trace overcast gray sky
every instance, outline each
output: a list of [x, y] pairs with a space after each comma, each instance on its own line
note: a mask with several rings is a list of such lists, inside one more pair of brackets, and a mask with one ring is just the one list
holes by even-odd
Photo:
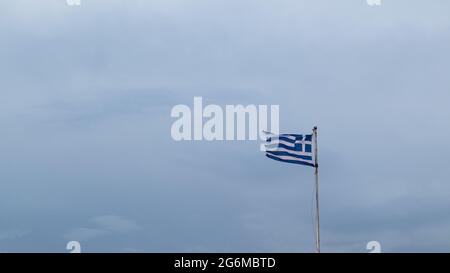
[[364, 0], [213, 0], [82, 0], [79, 7], [68, 6], [64, 0], [0, 0], [0, 252], [44, 251], [63, 252], [69, 240], [80, 240], [83, 251], [128, 251], [173, 252], [209, 251], [310, 252], [314, 250], [312, 213], [313, 173], [311, 168], [272, 161], [266, 158], [255, 141], [227, 142], [174, 142], [170, 135], [170, 109], [177, 104], [193, 105], [193, 96], [202, 96], [205, 104], [280, 104], [280, 128], [282, 132], [308, 133], [315, 124], [319, 127], [321, 191], [322, 249], [328, 252], [366, 252], [366, 242], [378, 240], [385, 252], [450, 251], [450, 108], [450, 52], [450, 1], [384, 0], [380, 7], [369, 7]]

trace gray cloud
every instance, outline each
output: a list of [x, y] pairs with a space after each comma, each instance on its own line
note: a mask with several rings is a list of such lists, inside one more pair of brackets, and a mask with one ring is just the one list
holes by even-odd
[[85, 227], [73, 228], [66, 232], [63, 237], [68, 240], [74, 240], [86, 242], [88, 240], [96, 238], [100, 236], [119, 236], [124, 233], [132, 232], [140, 230], [141, 228], [137, 223], [132, 220], [127, 219], [120, 216], [114, 215], [104, 215], [93, 218], [90, 222], [92, 227]]
[[0, 157], [2, 189], [0, 193], [0, 215], [7, 220], [2, 230], [30, 230], [25, 236], [4, 235], [1, 251], [65, 251], [66, 240], [84, 239], [83, 249], [89, 251], [306, 251], [313, 250], [311, 211], [312, 207], [312, 170], [270, 161], [261, 154], [256, 142], [174, 142], [170, 137], [170, 108], [177, 103], [192, 105], [194, 96], [203, 96], [205, 103], [226, 104], [279, 104], [281, 108], [281, 130], [288, 132], [305, 132], [319, 125], [323, 246], [324, 251], [348, 251], [365, 252], [365, 244], [372, 240], [380, 240], [384, 251], [449, 251], [450, 243], [446, 238], [449, 230], [448, 165], [450, 158], [448, 121], [450, 117], [448, 108], [449, 30], [448, 3], [441, 1], [385, 1], [382, 7], [371, 8], [362, 1], [137, 1], [102, 0], [82, 1], [82, 7], [73, 8], [60, 1], [17, 0], [0, 2], [1, 61], [0, 66], [0, 127]]

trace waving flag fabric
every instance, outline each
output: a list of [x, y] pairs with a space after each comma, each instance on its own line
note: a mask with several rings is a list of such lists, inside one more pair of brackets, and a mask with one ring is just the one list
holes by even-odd
[[268, 134], [267, 137], [265, 146], [266, 150], [266, 156], [272, 159], [284, 162], [305, 165], [315, 167], [314, 162], [312, 148], [312, 134], [307, 135], [291, 134], [279, 134], [281, 135]]

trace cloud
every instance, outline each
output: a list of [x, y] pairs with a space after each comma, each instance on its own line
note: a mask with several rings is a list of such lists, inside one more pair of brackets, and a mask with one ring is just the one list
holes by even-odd
[[[82, 1], [82, 6], [75, 9], [60, 1], [17, 0], [0, 2], [1, 61], [0, 158], [2, 184], [0, 214], [9, 217], [1, 238], [8, 240], [8, 251], [65, 251], [55, 234], [62, 234], [69, 240], [89, 240], [90, 250], [140, 249], [148, 251], [311, 251], [314, 247], [311, 216], [312, 176], [310, 170], [269, 161], [258, 150], [258, 142], [174, 142], [170, 136], [170, 106], [181, 103], [191, 105], [193, 96], [203, 96], [205, 103], [226, 104], [280, 104], [281, 131], [303, 133], [319, 125], [319, 138], [323, 247], [324, 251], [365, 251], [366, 241], [380, 240], [384, 251], [449, 249], [447, 220], [449, 208], [450, 148], [448, 75], [450, 60], [448, 51], [450, 19], [447, 12], [450, 2], [430, 3], [426, 1], [388, 1], [375, 10], [362, 1], [253, 0], [131, 1]], [[34, 231], [26, 235], [14, 228], [24, 226]], [[120, 215], [103, 215], [110, 210], [120, 211]]]
[[32, 232], [29, 230], [22, 230], [16, 229], [18, 230], [0, 230], [0, 240], [12, 240], [16, 239], [21, 238], [30, 234]]
[[122, 233], [123, 232], [130, 232], [138, 230], [142, 229], [141, 228], [135, 221], [127, 219], [124, 218], [116, 215], [106, 215], [104, 216], [100, 216], [93, 219], [93, 222], [105, 230]]
[[71, 229], [64, 234], [63, 237], [68, 240], [74, 240], [85, 241], [99, 237], [104, 236], [120, 236], [120, 234], [136, 231], [140, 230], [141, 228], [135, 221], [124, 218], [120, 216], [114, 215], [102, 215], [94, 218], [90, 221], [93, 227], [88, 228], [84, 227], [75, 228]]
[[107, 235], [109, 231], [100, 229], [92, 228], [73, 228], [66, 232], [63, 236], [65, 239], [69, 240], [84, 241], [92, 239], [100, 236]]

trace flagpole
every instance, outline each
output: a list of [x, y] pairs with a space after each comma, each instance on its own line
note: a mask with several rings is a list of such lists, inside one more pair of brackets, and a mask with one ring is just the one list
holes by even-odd
[[314, 149], [315, 167], [314, 165], [315, 171], [314, 170], [315, 180], [315, 191], [316, 211], [316, 230], [315, 234], [316, 238], [316, 252], [320, 254], [320, 226], [319, 205], [319, 184], [318, 163], [318, 156], [317, 135], [317, 127], [313, 128], [314, 145]]

